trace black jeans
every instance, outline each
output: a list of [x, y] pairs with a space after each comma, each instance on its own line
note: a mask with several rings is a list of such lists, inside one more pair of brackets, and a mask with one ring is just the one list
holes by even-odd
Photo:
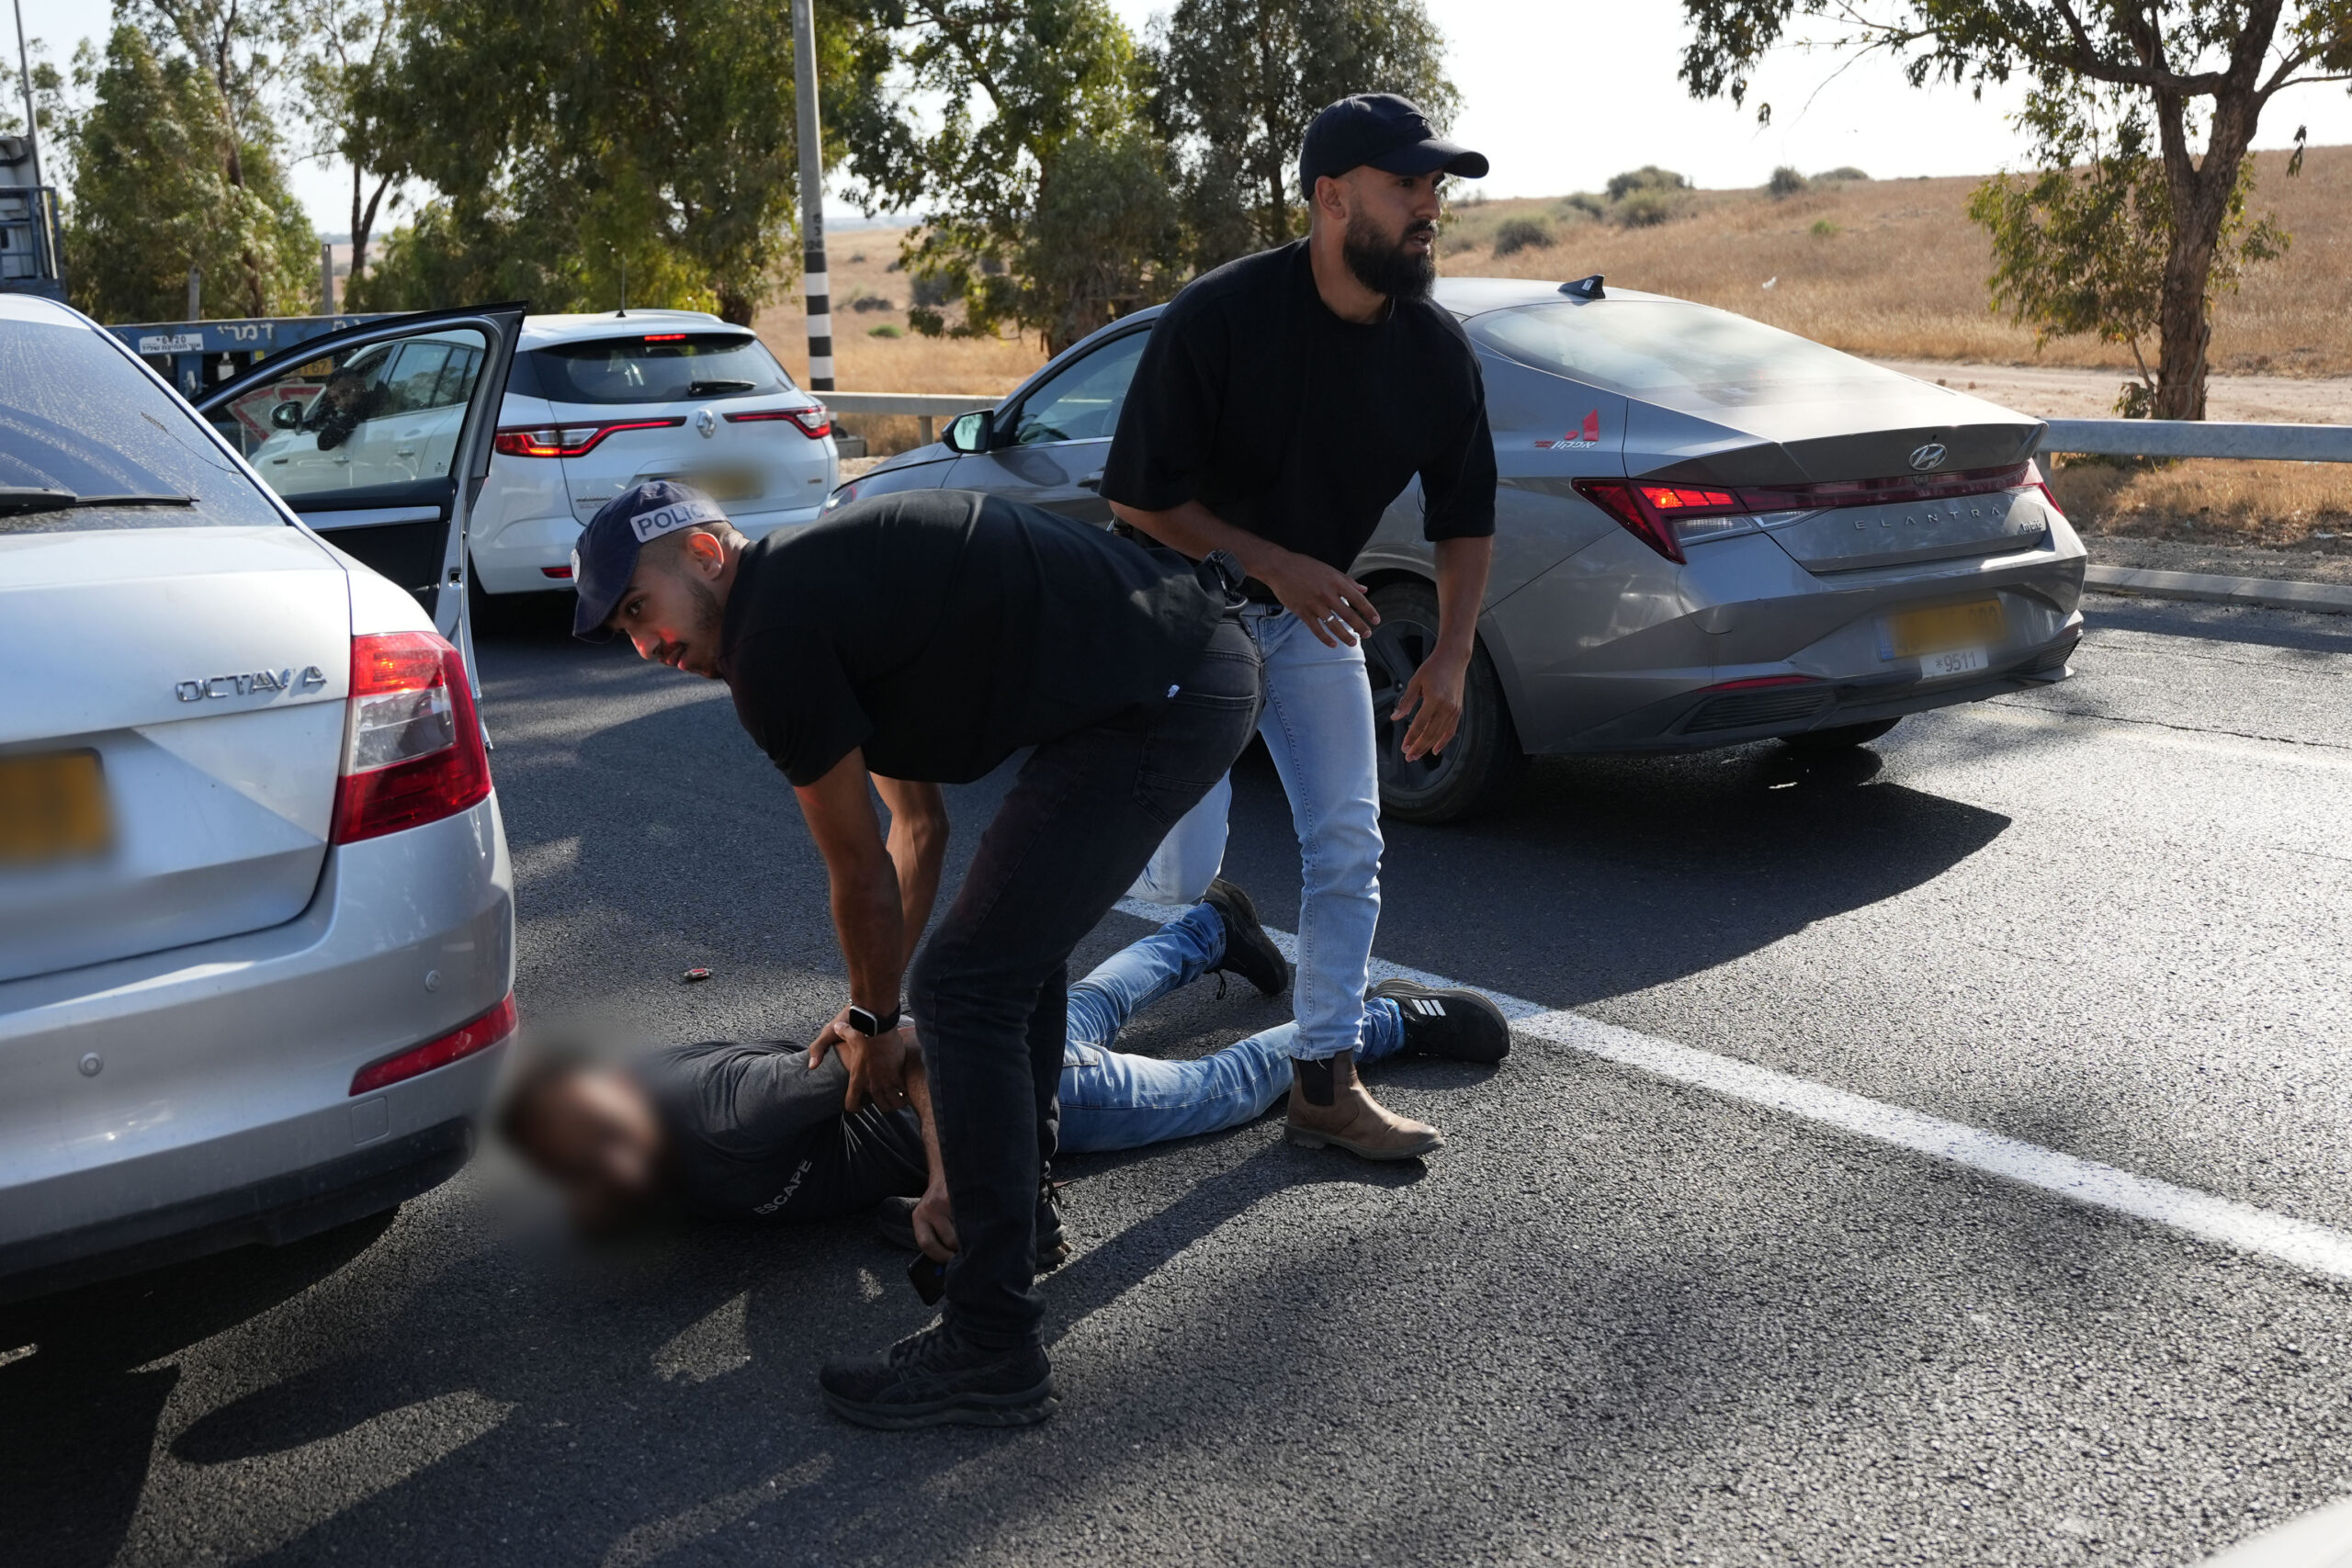
[[1035, 748], [985, 835], [956, 897], [916, 962], [909, 996], [921, 1024], [960, 1250], [946, 1276], [948, 1319], [980, 1345], [1007, 1347], [1037, 1339], [1044, 1306], [1033, 1284], [1035, 1220], [1044, 1164], [1052, 1156], [1066, 1036], [1067, 963], [1071, 952], [1132, 885], [1168, 830], [1226, 773], [1255, 729], [1261, 701], [1260, 660], [1248, 636], [1232, 617], [1222, 621], [1172, 700], [1145, 705]]

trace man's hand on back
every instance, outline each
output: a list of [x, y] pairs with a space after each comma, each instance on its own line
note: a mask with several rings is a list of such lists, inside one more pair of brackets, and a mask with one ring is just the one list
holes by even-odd
[[870, 1037], [859, 1032], [849, 1021], [849, 1009], [845, 1007], [809, 1046], [808, 1067], [820, 1066], [829, 1052], [837, 1050], [849, 1074], [843, 1111], [854, 1113], [870, 1100], [880, 1110], [894, 1111], [909, 1103], [905, 1082], [907, 1056], [914, 1040], [910, 1024]]

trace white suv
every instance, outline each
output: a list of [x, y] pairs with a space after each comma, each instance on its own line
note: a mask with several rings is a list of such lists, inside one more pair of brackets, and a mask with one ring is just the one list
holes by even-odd
[[482, 592], [498, 594], [570, 588], [571, 551], [582, 528], [605, 502], [637, 482], [664, 478], [693, 483], [718, 500], [738, 527], [752, 538], [818, 519], [838, 476], [829, 411], [799, 389], [754, 334], [704, 312], [640, 310], [589, 315], [526, 317], [500, 414], [490, 474], [469, 521], [475, 581]]

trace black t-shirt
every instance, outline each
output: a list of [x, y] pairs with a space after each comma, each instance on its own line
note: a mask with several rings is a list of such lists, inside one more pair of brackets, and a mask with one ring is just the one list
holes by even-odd
[[806, 1051], [774, 1043], [707, 1043], [666, 1048], [635, 1065], [633, 1071], [652, 1100], [666, 1134], [665, 1173], [674, 1194], [689, 1211], [710, 1217], [815, 1221], [865, 1209], [888, 1195], [919, 1195], [927, 1184], [927, 1161], [912, 1111], [881, 1112], [870, 1105], [852, 1115], [842, 1111], [848, 1072], [836, 1053], [810, 1070]]
[[813, 784], [858, 746], [870, 771], [902, 780], [960, 783], [982, 777], [1013, 751], [1102, 721], [1140, 704], [1164, 701], [1193, 664], [1223, 612], [1223, 597], [1204, 585], [1201, 570], [1171, 551], [1148, 548], [1057, 514], [975, 491], [927, 491], [877, 496], [798, 531], [771, 535], [742, 551], [726, 610], [719, 666], [744, 727], [797, 786]]
[[1155, 322], [1122, 410], [1100, 491], [1105, 498], [1143, 510], [1166, 510], [1195, 499], [1226, 522], [1345, 571], [1371, 537], [1384, 511], [1417, 473], [1421, 478], [1425, 536], [1431, 540], [1492, 535], [1497, 472], [1478, 360], [1457, 320], [1432, 300], [1397, 301], [1379, 323], [1349, 323], [1321, 302], [1304, 241], [1224, 265], [1186, 287]]

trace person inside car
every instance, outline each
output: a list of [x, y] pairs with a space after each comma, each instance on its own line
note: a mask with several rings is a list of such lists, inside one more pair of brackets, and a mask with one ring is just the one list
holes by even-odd
[[[922, 1057], [910, 1055], [907, 1107], [842, 1109], [848, 1069], [821, 1039], [813, 1052], [766, 1043], [711, 1043], [669, 1047], [614, 1066], [560, 1047], [534, 1055], [520, 1071], [498, 1118], [501, 1134], [537, 1171], [559, 1186], [578, 1223], [598, 1230], [660, 1213], [774, 1223], [816, 1221], [874, 1208], [887, 1237], [944, 1262], [957, 1248], [953, 1212], [940, 1163]], [[1289, 972], [1243, 889], [1219, 879], [1204, 901], [1106, 961], [1068, 991], [1069, 1028], [1057, 1090], [1064, 1152], [1123, 1150], [1238, 1126], [1261, 1115], [1288, 1091], [1295, 1023], [1286, 1023], [1197, 1059], [1170, 1061], [1118, 1052], [1118, 1033], [1143, 1008], [1211, 973], [1235, 973], [1266, 995], [1280, 994]], [[1367, 1015], [1365, 1061], [1408, 1054], [1491, 1064], [1509, 1052], [1508, 1023], [1486, 998], [1393, 980], [1376, 987]], [[1061, 1226], [1050, 1205], [1035, 1241], [1037, 1268], [1051, 1269], [1068, 1255]]]

